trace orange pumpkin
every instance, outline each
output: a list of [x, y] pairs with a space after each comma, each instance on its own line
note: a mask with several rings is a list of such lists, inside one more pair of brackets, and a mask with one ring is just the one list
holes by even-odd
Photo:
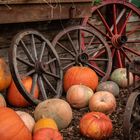
[[[8, 90], [7, 97], [8, 102], [12, 105], [18, 107], [25, 107], [29, 105], [29, 104], [26, 100], [18, 90], [13, 80], [12, 81], [12, 82]], [[29, 94], [30, 94], [32, 83], [32, 79], [31, 77], [27, 77], [22, 79], [22, 83], [25, 88]], [[39, 90], [37, 84], [34, 91], [34, 98], [38, 98], [39, 94]]]
[[106, 139], [111, 136], [112, 132], [112, 123], [109, 117], [106, 115], [100, 112], [91, 112], [86, 114], [81, 118], [80, 123], [80, 131], [83, 135], [96, 140]]
[[9, 68], [4, 59], [0, 58], [0, 91], [4, 90], [4, 89], [8, 88], [9, 84], [10, 85], [12, 78]]
[[33, 140], [63, 140], [63, 138], [59, 131], [55, 130], [56, 129], [47, 128], [43, 128], [39, 130], [33, 134]]
[[90, 98], [91, 98], [94, 93], [93, 94], [93, 90], [86, 86], [82, 85], [74, 85], [70, 87], [67, 92], [66, 98], [70, 105], [75, 108], [79, 108], [86, 107], [89, 103]]
[[1, 93], [0, 95], [0, 107], [6, 107], [7, 105], [4, 97]]
[[33, 131], [34, 133], [40, 129], [43, 128], [50, 128], [58, 130], [56, 122], [52, 119], [50, 118], [43, 118], [39, 120], [35, 123]]
[[66, 93], [68, 89], [73, 85], [77, 85], [81, 84], [89, 87], [94, 91], [96, 88], [98, 84], [98, 77], [97, 75], [91, 68], [87, 67], [78, 66], [74, 66], [72, 67], [66, 71], [66, 73], [64, 75], [64, 89]]
[[0, 137], [1, 140], [32, 140], [32, 136], [31, 133], [25, 125], [23, 121], [21, 119], [16, 113], [15, 111], [7, 107], [1, 107], [0, 110]]

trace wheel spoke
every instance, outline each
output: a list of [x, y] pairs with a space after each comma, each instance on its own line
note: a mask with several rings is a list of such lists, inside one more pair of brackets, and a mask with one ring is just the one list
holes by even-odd
[[95, 36], [93, 36], [90, 40], [86, 47], [86, 51], [89, 47], [90, 49], [91, 44], [92, 46], [93, 41], [95, 38]]
[[83, 32], [80, 30], [79, 29], [78, 36], [78, 41], [77, 45], [79, 49], [79, 53], [82, 53], [82, 50], [86, 49], [85, 48], [85, 37], [84, 39], [85, 35], [84, 32]]
[[140, 56], [140, 52], [136, 51], [135, 51], [129, 47], [125, 46], [123, 48], [128, 51], [138, 56]]
[[117, 14], [116, 9], [116, 4], [113, 4], [113, 12], [114, 18], [113, 16], [114, 20], [113, 18], [114, 22], [114, 33], [117, 34], [118, 33], [116, 20], [116, 12]]
[[56, 43], [62, 48], [73, 56], [75, 57], [75, 54], [73, 53], [69, 50], [63, 45], [59, 42]]
[[125, 20], [125, 22], [124, 22], [119, 34], [122, 35], [122, 33], [123, 33], [127, 23], [129, 19], [132, 14], [132, 9], [127, 16]]
[[121, 49], [122, 53], [129, 62], [131, 62], [131, 60], [124, 50], [123, 49], [122, 47]]
[[140, 26], [135, 27], [133, 30], [132, 30], [127, 33], [127, 37], [128, 36], [132, 34], [136, 31], [140, 30]]
[[45, 74], [51, 76], [55, 78], [60, 79], [60, 76], [53, 73], [52, 73], [45, 71], [44, 72]]
[[40, 90], [40, 91], [42, 95], [43, 99], [47, 99], [47, 95], [45, 89], [42, 77], [40, 75], [38, 78], [38, 83]]
[[123, 67], [122, 58], [122, 57], [119, 50], [116, 51], [116, 52], [118, 63], [119, 67], [122, 68]]
[[140, 43], [140, 40], [136, 40], [132, 41], [134, 40], [130, 40], [126, 42], [129, 43]]
[[63, 66], [63, 70], [65, 70], [69, 67], [74, 65], [75, 63], [76, 62], [72, 62], [68, 64], [64, 67]]
[[21, 74], [21, 77], [26, 77], [31, 75], [35, 73], [35, 69], [33, 69], [29, 71], [25, 74]]
[[[119, 15], [117, 17], [116, 21], [116, 25], [118, 25], [118, 24], [125, 13], [126, 9], [123, 9]], [[113, 24], [110, 29], [112, 32], [114, 28]]]
[[37, 60], [37, 53], [36, 48], [34, 35], [32, 33], [31, 38], [32, 41], [31, 42], [32, 47], [32, 51], [34, 59]]
[[44, 65], [48, 65], [53, 62], [57, 60], [58, 59], [54, 58], [50, 60], [49, 61], [44, 63]]
[[65, 58], [67, 57], [63, 58], [61, 56], [60, 60], [65, 60], [74, 61], [76, 59], [74, 58], [67, 58], [69, 57]]
[[70, 42], [75, 53], [78, 54], [78, 53], [73, 42], [71, 37], [69, 33], [67, 33], [68, 38]]
[[93, 50], [89, 52], [88, 53], [89, 56], [93, 56], [95, 53], [96, 55], [100, 53], [102, 54], [106, 52], [105, 51], [104, 47], [99, 47], [97, 48], [96, 48]]
[[105, 26], [110, 35], [113, 36], [113, 34], [111, 30], [110, 29], [110, 28], [107, 23], [105, 19], [99, 10], [97, 8], [97, 12]]
[[47, 78], [42, 74], [42, 77], [49, 88], [53, 93], [57, 94], [56, 90], [54, 88]]
[[35, 62], [32, 56], [31, 55], [31, 54], [27, 48], [27, 47], [22, 39], [20, 40], [22, 41], [20, 41], [22, 45], [22, 47], [30, 62], [31, 61], [33, 64]]
[[34, 64], [31, 63], [17, 56], [16, 59], [22, 63], [28, 66], [33, 67], [34, 67]]
[[110, 61], [108, 59], [104, 58], [96, 58], [92, 57], [94, 58], [89, 58], [89, 61]]
[[105, 71], [104, 73], [100, 68], [89, 63], [86, 63], [86, 65], [87, 65], [97, 72], [98, 74], [99, 75], [103, 77], [105, 75]]
[[43, 60], [42, 59], [45, 48], [46, 42], [43, 42], [41, 48], [41, 52], [39, 57], [39, 61]]
[[116, 50], [115, 48], [112, 48], [112, 58], [114, 58]]
[[102, 30], [100, 30], [93, 25], [92, 22], [89, 21], [86, 23], [95, 29], [99, 32], [104, 36], [108, 38], [108, 39], [112, 39], [111, 38], [107, 33], [106, 35], [103, 31], [102, 33]]
[[33, 75], [32, 85], [31, 90], [31, 95], [32, 95], [36, 94], [33, 92], [35, 92], [35, 88], [37, 85], [38, 74], [37, 73]]
[[[96, 42], [91, 42], [91, 45], [98, 45], [102, 43], [100, 42], [98, 42], [94, 41]], [[90, 43], [85, 43], [85, 45], [88, 45]], [[87, 47], [90, 48], [92, 47]]]

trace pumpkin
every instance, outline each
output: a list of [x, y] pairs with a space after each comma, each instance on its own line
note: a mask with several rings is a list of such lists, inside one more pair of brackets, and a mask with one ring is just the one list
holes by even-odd
[[7, 64], [3, 58], [0, 58], [0, 91], [2, 91], [7, 88], [8, 88], [11, 82], [12, 78], [9, 68]]
[[33, 132], [35, 133], [37, 131], [42, 128], [50, 128], [58, 130], [56, 122], [54, 120], [50, 118], [43, 118], [39, 120], [35, 123]]
[[[13, 80], [12, 81], [12, 82], [9, 88], [8, 87], [7, 99], [10, 104], [17, 107], [26, 107], [30, 105], [26, 100], [21, 94], [18, 90]], [[22, 83], [25, 88], [29, 94], [30, 94], [32, 83], [32, 78], [30, 77], [26, 77], [22, 79]], [[38, 86], [36, 86], [34, 92], [34, 98], [38, 98], [39, 94], [39, 91]]]
[[24, 123], [14, 110], [10, 108], [6, 107], [1, 107], [0, 110], [0, 137], [1, 140], [32, 140], [32, 136], [31, 133], [25, 125]]
[[[115, 69], [112, 73], [110, 79], [115, 82], [122, 88], [126, 88], [128, 85], [127, 73], [126, 68], [117, 68], [119, 69]], [[129, 85], [132, 85], [133, 83], [133, 75], [130, 71], [129, 73], [129, 77], [130, 81], [129, 80]]]
[[39, 129], [38, 131], [33, 134], [33, 140], [63, 140], [63, 138], [59, 131], [55, 130], [56, 129], [46, 128], [41, 128], [43, 129]]
[[73, 85], [77, 85], [81, 84], [89, 87], [94, 91], [96, 88], [98, 84], [98, 77], [96, 73], [90, 68], [88, 67], [78, 66], [74, 66], [70, 68], [69, 68], [64, 75], [64, 89], [66, 93], [68, 89]]
[[4, 97], [1, 93], [0, 95], [0, 107], [6, 107], [7, 105]]
[[111, 81], [107, 81], [99, 83], [99, 85], [97, 87], [96, 91], [107, 91], [111, 93], [116, 97], [119, 95], [119, 90], [120, 92], [119, 87], [115, 82]]
[[70, 87], [67, 92], [66, 98], [70, 105], [75, 108], [79, 108], [86, 107], [88, 105], [89, 101], [89, 100], [93, 94], [93, 90], [86, 86], [82, 85], [74, 85]]
[[26, 127], [30, 130], [31, 133], [35, 124], [35, 120], [34, 119], [29, 113], [22, 111], [16, 111], [16, 112], [20, 117], [24, 123]]
[[116, 104], [116, 100], [113, 94], [107, 91], [97, 91], [99, 92], [95, 92], [95, 93], [90, 99], [89, 103], [89, 107], [90, 111], [101, 112], [105, 113], [106, 114], [111, 114], [114, 110], [115, 112]]
[[109, 117], [103, 113], [99, 112], [92, 112], [85, 114], [80, 120], [80, 126], [79, 124], [80, 130], [80, 131], [83, 135], [93, 139], [96, 140], [102, 140], [100, 139], [104, 140], [108, 138], [112, 135], [112, 130], [113, 128], [112, 123]]
[[55, 99], [48, 99], [43, 101], [36, 106], [34, 113], [34, 117], [36, 121], [37, 121], [42, 118], [50, 118], [54, 119], [57, 125], [59, 130], [67, 127], [70, 123], [72, 119], [72, 110], [69, 104], [65, 101], [61, 99], [57, 99], [53, 98]]

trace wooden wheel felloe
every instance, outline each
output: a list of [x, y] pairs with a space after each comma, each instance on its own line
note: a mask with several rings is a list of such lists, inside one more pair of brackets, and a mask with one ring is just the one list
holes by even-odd
[[[25, 30], [20, 32], [13, 38], [12, 43], [9, 54], [9, 62], [10, 68], [13, 78], [14, 81], [20, 92], [25, 98], [26, 100], [32, 104], [37, 105], [39, 102], [48, 98], [55, 97], [59, 97], [61, 96], [62, 88], [62, 73], [63, 75], [60, 65], [60, 61], [58, 56], [54, 48], [48, 40], [41, 34], [37, 31], [33, 30]], [[22, 77], [31, 76], [33, 80], [31, 90], [31, 94], [28, 93], [24, 87], [22, 83], [21, 78]], [[38, 84], [40, 95], [39, 99], [35, 99], [32, 95], [36, 84]], [[53, 72], [52, 70], [53, 67]]]
[[111, 52], [108, 45], [101, 35], [95, 30], [93, 29], [92, 31], [91, 29], [87, 27], [77, 26], [72, 26], [74, 27], [70, 27], [66, 28], [62, 31], [56, 35], [52, 42], [52, 44], [56, 50], [60, 58], [61, 65], [63, 69], [64, 70], [65, 70], [74, 65], [81, 65], [88, 66], [94, 70], [99, 76], [101, 81], [104, 81], [108, 79], [112, 68], [112, 63]]
[[125, 67], [125, 63], [127, 62], [131, 62], [134, 58], [139, 57], [140, 57], [140, 48], [139, 50], [140, 42], [140, 35], [139, 37], [140, 31], [140, 10], [133, 5], [133, 4], [126, 2], [122, 0], [104, 0], [100, 5], [96, 5], [92, 7], [92, 17], [85, 17], [82, 23], [85, 26], [89, 26], [92, 30], [92, 28], [97, 30], [98, 31], [103, 35], [104, 39], [106, 39], [110, 45], [111, 53], [112, 51], [113, 64], [113, 68]]
[[123, 130], [124, 140], [132, 140], [136, 139], [135, 136], [135, 131], [136, 133], [139, 127], [140, 129], [140, 92], [132, 92], [129, 97], [127, 102], [124, 115], [123, 124]]

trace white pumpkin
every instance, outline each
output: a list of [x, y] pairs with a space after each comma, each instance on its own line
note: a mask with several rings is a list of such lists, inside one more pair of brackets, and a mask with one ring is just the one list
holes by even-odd
[[30, 131], [31, 133], [33, 130], [33, 128], [35, 124], [35, 120], [34, 119], [29, 113], [22, 111], [16, 111], [16, 112], [22, 120], [26, 126]]

